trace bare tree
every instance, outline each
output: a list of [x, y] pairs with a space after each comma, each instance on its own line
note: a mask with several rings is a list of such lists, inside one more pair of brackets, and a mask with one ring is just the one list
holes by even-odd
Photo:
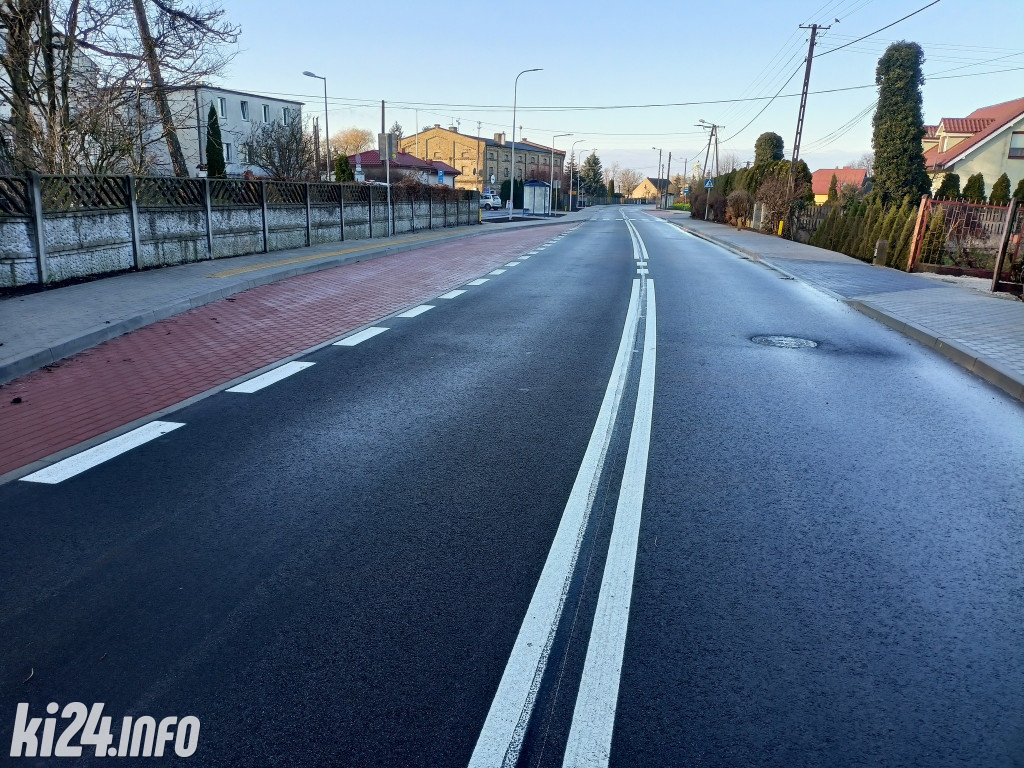
[[389, 132], [395, 135], [399, 141], [403, 138], [404, 134], [404, 130], [400, 123], [396, 120], [391, 127]]
[[865, 152], [856, 160], [850, 162], [848, 167], [860, 169], [866, 169], [868, 178], [873, 176], [874, 158], [874, 152]]
[[350, 127], [338, 131], [330, 137], [331, 146], [337, 153], [349, 156], [372, 149], [376, 143], [373, 134], [368, 130], [355, 127]]
[[248, 162], [258, 166], [274, 179], [305, 180], [315, 180], [317, 175], [315, 161], [314, 136], [296, 121], [286, 125], [276, 120], [267, 124], [254, 123], [250, 135], [243, 148]]
[[644, 176], [641, 172], [635, 169], [621, 169], [616, 180], [616, 191], [626, 196], [631, 195], [634, 190], [643, 182]]
[[720, 174], [728, 173], [741, 167], [742, 165], [738, 155], [734, 152], [727, 152], [722, 154], [719, 158], [718, 170]]

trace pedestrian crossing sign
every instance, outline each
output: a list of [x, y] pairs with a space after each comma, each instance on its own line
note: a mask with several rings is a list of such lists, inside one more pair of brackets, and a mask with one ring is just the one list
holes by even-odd
[[705, 189], [709, 189], [713, 188], [714, 184], [714, 183], [713, 179], [707, 179], [704, 185]]

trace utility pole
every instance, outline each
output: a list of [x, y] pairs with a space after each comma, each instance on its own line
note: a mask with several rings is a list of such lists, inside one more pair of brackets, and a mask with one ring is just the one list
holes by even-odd
[[831, 26], [823, 27], [813, 23], [808, 27], [803, 25], [799, 28], [811, 30], [808, 52], [797, 124], [789, 180], [791, 193], [795, 180], [795, 173], [796, 163], [799, 159], [800, 148], [806, 108], [812, 64], [817, 33], [819, 29], [829, 30]]
[[[669, 186], [671, 183], [671, 165], [672, 155], [671, 150], [668, 154], [667, 168], [666, 173], [666, 179]], [[666, 206], [667, 200], [667, 186], [666, 191], [663, 196], [663, 200], [662, 204], [663, 210]]]
[[387, 220], [388, 232], [389, 238], [393, 233], [393, 228], [391, 198], [390, 167], [391, 142], [389, 136], [386, 132], [385, 122], [385, 100], [381, 101], [381, 124], [382, 128], [381, 133], [384, 141], [385, 157], [387, 200], [387, 208], [388, 216]]

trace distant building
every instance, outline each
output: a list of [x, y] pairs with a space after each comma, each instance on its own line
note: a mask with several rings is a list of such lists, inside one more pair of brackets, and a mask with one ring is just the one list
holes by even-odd
[[[221, 130], [227, 177], [241, 177], [248, 170], [258, 177], [267, 175], [262, 169], [248, 160], [246, 145], [254, 126], [276, 122], [287, 125], [297, 122], [301, 124], [303, 103], [256, 94], [203, 85], [172, 89], [167, 96], [190, 176], [205, 176], [208, 115], [211, 104], [216, 109]], [[170, 156], [164, 141], [156, 141], [151, 143], [154, 165], [167, 171], [171, 168]]]
[[[453, 188], [457, 186], [457, 179], [460, 173], [457, 169], [441, 161], [427, 161], [404, 152], [398, 152], [395, 159], [390, 162], [391, 180], [394, 182], [404, 177], [411, 176], [426, 184], [434, 185], [441, 184]], [[348, 156], [350, 166], [355, 171], [358, 161], [367, 181], [386, 181], [387, 173], [384, 162], [380, 158], [378, 150], [371, 150]]]
[[[425, 160], [445, 162], [459, 170], [457, 184], [458, 188], [498, 191], [503, 181], [512, 178], [511, 142], [506, 143], [505, 133], [495, 133], [493, 139], [462, 135], [454, 125], [443, 129], [439, 123], [434, 126], [411, 136], [403, 137], [400, 143], [400, 150]], [[516, 139], [516, 178], [550, 180], [552, 165], [552, 148], [524, 139]], [[566, 154], [563, 150], [554, 149], [553, 154], [555, 178], [559, 180]]]
[[627, 199], [638, 201], [650, 202], [658, 200], [663, 195], [670, 191], [670, 183], [669, 179], [661, 179], [646, 177], [630, 194]]
[[845, 167], [841, 168], [834, 168], [820, 169], [812, 173], [812, 188], [816, 205], [827, 201], [832, 176], [835, 175], [837, 179], [837, 193], [846, 184], [852, 185], [859, 190], [864, 185], [867, 174], [866, 169]]
[[956, 172], [964, 183], [969, 176], [982, 172], [988, 191], [1000, 175], [1006, 173], [1010, 179], [1012, 191], [1024, 175], [1024, 98], [1010, 101], [978, 109], [963, 118], [943, 118], [937, 125], [925, 126], [926, 134], [922, 142], [927, 170], [932, 179], [933, 190], [937, 189], [946, 173]]

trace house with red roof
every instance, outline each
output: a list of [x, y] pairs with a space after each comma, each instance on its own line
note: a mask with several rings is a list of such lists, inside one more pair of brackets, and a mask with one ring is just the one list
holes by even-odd
[[927, 171], [933, 180], [933, 190], [938, 188], [947, 173], [956, 172], [964, 183], [971, 174], [982, 173], [988, 190], [1001, 174], [1006, 173], [1010, 179], [1012, 191], [1024, 175], [1024, 97], [979, 109], [962, 118], [942, 118], [937, 125], [926, 125], [923, 145]]
[[[411, 175], [417, 178], [424, 183], [434, 185], [441, 184], [455, 188], [455, 179], [460, 173], [457, 169], [443, 162], [434, 160], [425, 160], [404, 152], [398, 152], [390, 164], [392, 182]], [[364, 152], [348, 156], [350, 166], [355, 172], [358, 164], [367, 181], [386, 181], [387, 170], [377, 150], [369, 150]]]
[[867, 169], [859, 168], [844, 167], [832, 169], [820, 169], [812, 173], [812, 187], [816, 204], [821, 204], [827, 201], [830, 184], [833, 174], [837, 179], [837, 189], [841, 190], [844, 185], [848, 184], [852, 185], [859, 190], [864, 185], [867, 173]]

